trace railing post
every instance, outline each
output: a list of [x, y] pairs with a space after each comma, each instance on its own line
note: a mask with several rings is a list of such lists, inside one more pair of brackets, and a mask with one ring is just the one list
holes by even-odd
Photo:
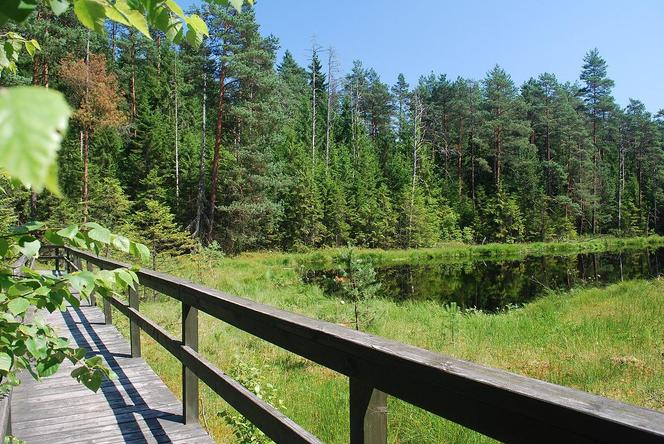
[[[131, 354], [132, 358], [136, 358], [141, 356], [140, 328], [136, 322], [130, 318], [130, 334]], [[139, 297], [138, 292], [136, 288], [129, 287], [129, 306], [134, 309], [138, 311], [139, 309]]]
[[67, 274], [71, 273], [72, 270], [71, 269], [69, 257], [69, 254], [67, 250], [64, 250], [63, 255], [63, 259], [65, 267], [65, 270]]
[[105, 322], [106, 325], [111, 325], [112, 323], [112, 315], [111, 304], [109, 300], [105, 298], [103, 298], [103, 310]]
[[353, 378], [349, 378], [350, 424], [350, 444], [387, 444], [387, 396], [385, 393], [375, 389], [363, 381]]
[[56, 247], [54, 250], [55, 252], [54, 256], [55, 264], [55, 275], [58, 276], [60, 275], [60, 268], [59, 263], [60, 265], [59, 254], [59, 248]]
[[[182, 367], [182, 386], [183, 416], [186, 424], [197, 423], [199, 410], [198, 402], [199, 398], [199, 388], [198, 379], [193, 372], [183, 364]], [[183, 302], [182, 305], [182, 344], [198, 351], [198, 309], [195, 308]]]
[[[92, 306], [96, 306], [96, 297], [94, 291], [92, 291], [90, 295], [90, 305]], [[87, 261], [86, 265], [87, 271], [92, 272], [93, 272], [93, 266], [91, 262]]]

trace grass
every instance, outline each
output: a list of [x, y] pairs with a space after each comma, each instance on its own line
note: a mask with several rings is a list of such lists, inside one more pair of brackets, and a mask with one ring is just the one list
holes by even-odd
[[[496, 314], [463, 312], [431, 302], [397, 302], [377, 298], [366, 303], [375, 320], [363, 330], [424, 348], [654, 409], [664, 410], [664, 280], [626, 282], [601, 289], [574, 290], [567, 293], [553, 293], [523, 307]], [[274, 386], [286, 405], [286, 414], [326, 442], [348, 442], [348, 394], [346, 378], [204, 315], [200, 319], [200, 351], [221, 369], [233, 375], [241, 361], [257, 367]], [[318, 288], [301, 282], [300, 271], [313, 257], [332, 257], [333, 250], [305, 255], [281, 255], [273, 253], [255, 253], [229, 258], [201, 254], [171, 259], [162, 264], [163, 270], [212, 287], [285, 309], [348, 326], [352, 318], [352, 307], [326, 295]], [[396, 443], [447, 442], [489, 442], [487, 438], [390, 397], [389, 402], [389, 440]], [[180, 364], [144, 333], [143, 338], [144, 356], [175, 394], [180, 394]], [[228, 406], [207, 387], [202, 387], [202, 422], [218, 442], [234, 442], [233, 430], [217, 414]], [[179, 334], [179, 304], [172, 301], [153, 302], [149, 299], [141, 304], [141, 311], [175, 334]], [[434, 256], [441, 259], [446, 253], [441, 249], [409, 252], [379, 252], [388, 261]], [[486, 246], [487, 251], [517, 252], [548, 251], [562, 252], [563, 246], [546, 246], [537, 244], [502, 247]], [[453, 253], [470, 257], [483, 252], [483, 247], [457, 247]], [[128, 330], [125, 318], [118, 313], [114, 318], [124, 333]], [[568, 249], [600, 248], [595, 240]], [[616, 241], [602, 240], [603, 245]], [[654, 242], [651, 238], [637, 242]]]

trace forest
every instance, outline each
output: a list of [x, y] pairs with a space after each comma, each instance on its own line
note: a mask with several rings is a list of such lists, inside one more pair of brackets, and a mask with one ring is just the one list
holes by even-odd
[[172, 45], [163, 33], [153, 30], [151, 39], [118, 23], [107, 24], [105, 36], [81, 27], [71, 11], [57, 17], [46, 7], [14, 30], [39, 40], [42, 49], [32, 58], [23, 53], [14, 72], [3, 72], [0, 86], [38, 85], [63, 91], [75, 112], [59, 157], [60, 198], [0, 184], [7, 192], [0, 196], [0, 226], [37, 218], [56, 225], [92, 220], [147, 243], [155, 253], [194, 251], [200, 244], [232, 254], [250, 250], [300, 251], [318, 247], [351, 245], [374, 248], [425, 248], [450, 240], [474, 243], [565, 240], [594, 235], [645, 235], [664, 232], [661, 209], [664, 190], [664, 110], [652, 115], [640, 101], [632, 98], [624, 108], [613, 98], [609, 65], [597, 49], [590, 49], [580, 63], [579, 79], [564, 83], [551, 73], [537, 74], [520, 86], [497, 64], [483, 79], [449, 78], [443, 73], [425, 73], [411, 86], [402, 75], [388, 81], [357, 59], [348, 73], [340, 72], [334, 49], [312, 44], [308, 66], [300, 66], [288, 49], [278, 61], [279, 38], [262, 35], [252, 7], [239, 14], [233, 7], [205, 3], [193, 9], [206, 23], [211, 34], [200, 46]]

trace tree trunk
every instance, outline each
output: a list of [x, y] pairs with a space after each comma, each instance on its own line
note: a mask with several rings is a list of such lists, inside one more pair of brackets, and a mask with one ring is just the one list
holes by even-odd
[[[225, 47], [220, 58], [219, 81], [219, 87], [217, 113], [217, 118], [215, 134], [215, 139], [214, 154], [212, 168], [210, 199], [210, 204], [207, 241], [211, 241], [214, 227], [214, 214], [216, 203], [216, 197], [218, 182], [218, 178], [220, 155], [223, 124], [223, 117], [226, 71], [226, 67], [223, 61], [225, 54]], [[228, 28], [228, 25], [225, 25], [225, 32]]]
[[328, 95], [327, 108], [326, 131], [326, 173], [329, 168], [330, 148], [330, 136], [331, 122], [332, 100], [332, 94], [333, 96], [332, 87], [333, 82], [332, 77], [332, 70], [333, 56], [334, 56], [332, 48], [330, 47], [328, 57]]
[[161, 36], [158, 32], [156, 36], [156, 41], [157, 61], [157, 74], [160, 75], [161, 73], [161, 56], [160, 52], [161, 40]]
[[[312, 61], [312, 172], [315, 167], [315, 163], [316, 145], [315, 147], [316, 139], [316, 71], [314, 65]], [[316, 53], [314, 48], [313, 56], [315, 59]]]
[[115, 62], [116, 48], [116, 42], [117, 24], [114, 22], [112, 22], [111, 25], [111, 61], [114, 65]]
[[462, 118], [459, 123], [459, 137], [457, 147], [457, 169], [458, 191], [458, 196], [461, 197], [463, 188], [463, 147], [464, 125], [464, 119]]
[[42, 79], [42, 83], [45, 88], [49, 88], [49, 63], [47, 59], [45, 59], [43, 64]]
[[177, 52], [175, 52], [174, 63], [174, 111], [175, 123], [174, 121], [175, 129], [175, 169], [176, 191], [176, 212], [179, 213], [180, 191], [179, 162], [179, 139], [178, 104], [178, 94], [177, 71]]
[[137, 135], [137, 129], [135, 124], [135, 120], [137, 116], [136, 90], [135, 87], [135, 45], [134, 34], [132, 31], [130, 34], [131, 45], [130, 54], [131, 71], [130, 84], [131, 116], [131, 120], [134, 125], [134, 137], [138, 136]]
[[199, 237], [203, 241], [202, 223], [204, 199], [205, 171], [204, 168], [206, 149], [206, 113], [207, 91], [207, 78], [204, 72], [203, 79], [203, 95], [202, 118], [202, 140], [199, 157], [199, 177], [197, 201], [197, 209], [193, 235]]
[[620, 231], [622, 228], [622, 199], [624, 191], [624, 149], [622, 144], [619, 149], [619, 177], [618, 200], [618, 230]]
[[83, 223], [87, 222], [88, 218], [88, 170], [89, 148], [89, 128], [86, 126], [84, 130], [83, 157], [83, 191], [82, 195], [83, 207]]

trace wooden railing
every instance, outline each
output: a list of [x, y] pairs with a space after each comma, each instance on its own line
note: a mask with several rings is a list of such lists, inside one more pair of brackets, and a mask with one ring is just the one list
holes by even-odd
[[[182, 302], [182, 338], [174, 337], [139, 311], [139, 299], [136, 290], [129, 293], [128, 304], [116, 298], [103, 299], [106, 323], [111, 323], [111, 305], [129, 318], [132, 356], [140, 356], [140, 332], [144, 331], [182, 363], [183, 371], [182, 397], [185, 422], [198, 421], [198, 380], [203, 381], [227, 402], [276, 442], [319, 442], [317, 438], [217, 368], [198, 353], [198, 310], [280, 347], [349, 377], [350, 405], [350, 443], [385, 443], [387, 439], [387, 396], [393, 396], [447, 419], [499, 440], [513, 442], [664, 442], [664, 414], [580, 391], [468, 362], [268, 306], [211, 289], [159, 272], [143, 269], [137, 273], [141, 284]], [[88, 268], [116, 269], [127, 264], [70, 248], [61, 249], [66, 265], [80, 268], [85, 260]]]

